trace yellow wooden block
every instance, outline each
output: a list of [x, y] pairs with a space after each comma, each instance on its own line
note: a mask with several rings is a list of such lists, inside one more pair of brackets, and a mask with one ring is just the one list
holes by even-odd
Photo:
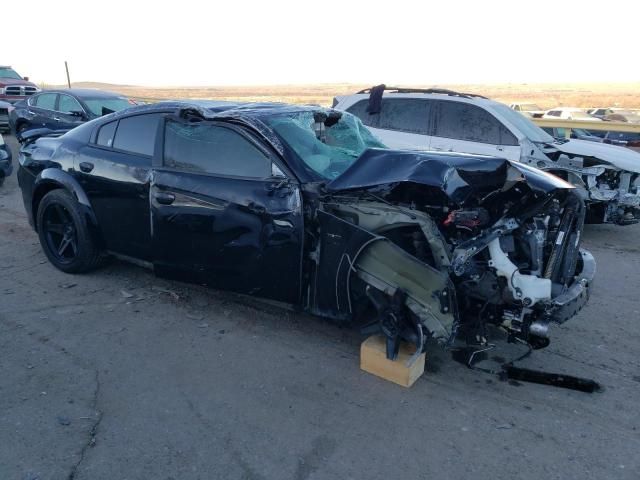
[[360, 361], [361, 369], [372, 374], [405, 387], [409, 387], [424, 373], [425, 363], [425, 353], [421, 353], [410, 365], [409, 362], [416, 350], [415, 346], [404, 342], [401, 343], [398, 356], [396, 360], [392, 361], [386, 358], [386, 341], [384, 336], [376, 335], [368, 338], [361, 344]]

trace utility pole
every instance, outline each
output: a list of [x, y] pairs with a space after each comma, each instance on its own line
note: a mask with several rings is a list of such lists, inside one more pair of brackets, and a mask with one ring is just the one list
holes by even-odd
[[67, 61], [65, 61], [65, 67], [67, 79], [68, 87], [70, 90], [71, 86], [69, 72]]

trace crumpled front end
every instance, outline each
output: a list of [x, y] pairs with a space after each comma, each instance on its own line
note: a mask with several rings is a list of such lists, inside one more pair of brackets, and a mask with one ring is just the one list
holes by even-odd
[[570, 140], [542, 146], [541, 150], [545, 154], [540, 157], [525, 157], [523, 161], [555, 174], [576, 186], [588, 206], [587, 223], [612, 223], [623, 225], [637, 223], [640, 219], [640, 154], [627, 149], [610, 145], [574, 140]]
[[362, 317], [388, 336], [388, 357], [395, 357], [400, 338], [416, 343], [419, 352], [429, 337], [447, 346], [458, 338], [476, 344], [487, 343], [487, 326], [493, 325], [536, 347], [546, 346], [548, 326], [552, 322], [562, 322], [575, 315], [587, 301], [595, 270], [594, 258], [579, 246], [585, 215], [584, 203], [571, 185], [543, 172], [501, 159], [468, 156], [369, 150], [344, 174], [326, 186], [325, 195], [320, 197], [316, 218], [318, 229], [311, 257], [317, 267], [311, 281], [310, 309], [323, 315]]

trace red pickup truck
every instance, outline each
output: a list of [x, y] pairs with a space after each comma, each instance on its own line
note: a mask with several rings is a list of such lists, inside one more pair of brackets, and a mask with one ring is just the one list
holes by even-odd
[[33, 83], [29, 81], [28, 77], [22, 77], [9, 66], [0, 66], [0, 100], [14, 103], [23, 99], [40, 91], [40, 89]]

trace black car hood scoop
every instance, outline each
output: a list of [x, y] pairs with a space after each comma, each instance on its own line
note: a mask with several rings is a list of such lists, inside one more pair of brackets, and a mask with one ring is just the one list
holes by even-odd
[[413, 183], [435, 188], [443, 192], [453, 201], [461, 203], [472, 194], [502, 190], [517, 182], [525, 182], [531, 190], [546, 194], [561, 189], [574, 189], [572, 185], [555, 176], [518, 162], [514, 162], [498, 157], [452, 153], [409, 151], [400, 151], [381, 149], [368, 149], [340, 176], [325, 185], [327, 192], [336, 192], [350, 190], [364, 190], [382, 186], [394, 185], [404, 183]]

